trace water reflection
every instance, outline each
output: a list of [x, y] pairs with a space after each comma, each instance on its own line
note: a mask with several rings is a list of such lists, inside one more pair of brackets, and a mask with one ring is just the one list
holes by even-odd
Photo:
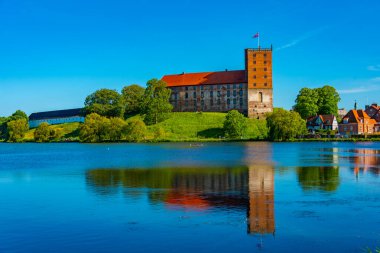
[[247, 213], [248, 233], [255, 234], [261, 234], [274, 233], [275, 229], [274, 208], [274, 168], [271, 166], [245, 166], [230, 168], [211, 167], [197, 168], [168, 168], [146, 169], [99, 169], [87, 171], [86, 176], [87, 185], [95, 192], [101, 195], [116, 194], [121, 186], [124, 190], [128, 198], [130, 190], [135, 193], [137, 189], [149, 189], [148, 193], [149, 201], [153, 204], [157, 204], [161, 203], [165, 205], [169, 208], [185, 208], [193, 210], [203, 211], [212, 208], [220, 210], [235, 210]]
[[369, 171], [372, 173], [376, 175], [380, 175], [380, 150], [364, 149], [357, 149], [351, 151], [355, 153], [354, 162], [355, 165], [354, 170], [355, 175], [358, 175], [360, 171], [365, 172]]
[[340, 182], [339, 177], [339, 167], [301, 167], [297, 168], [298, 181], [304, 190], [308, 190], [317, 189], [325, 191], [335, 191], [338, 187]]

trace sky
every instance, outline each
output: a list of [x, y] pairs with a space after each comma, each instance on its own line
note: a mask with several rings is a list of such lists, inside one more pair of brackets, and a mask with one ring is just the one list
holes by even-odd
[[150, 78], [160, 78], [166, 74], [244, 69], [244, 49], [257, 47], [257, 41], [251, 37], [259, 31], [261, 47], [273, 46], [273, 70], [274, 106], [291, 109], [299, 90], [303, 87], [316, 88], [327, 84], [333, 86], [340, 92], [341, 100], [339, 107], [352, 108], [356, 99], [360, 108], [364, 108], [365, 104], [380, 101], [380, 17], [380, 0], [347, 1], [329, 0], [298, 0], [288, 1], [270, 0], [262, 1], [186, 0], [168, 1], [138, 0], [134, 1], [116, 0], [0, 0], [0, 116], [8, 116], [19, 108], [27, 113], [82, 107], [86, 96], [101, 88], [121, 90], [124, 85], [135, 84], [144, 86]]

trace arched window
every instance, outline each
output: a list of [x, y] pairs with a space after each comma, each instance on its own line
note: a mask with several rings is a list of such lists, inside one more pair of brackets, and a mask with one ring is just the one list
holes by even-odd
[[262, 104], [263, 100], [263, 93], [261, 92], [259, 92], [258, 96], [259, 94], [259, 102], [261, 102]]

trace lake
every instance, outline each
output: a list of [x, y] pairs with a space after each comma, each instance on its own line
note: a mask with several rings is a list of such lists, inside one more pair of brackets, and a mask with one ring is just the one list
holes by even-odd
[[196, 145], [185, 143], [145, 144], [12, 144], [0, 143], [0, 252], [204, 252], [362, 252], [367, 247], [374, 248], [380, 246], [380, 143], [280, 143], [252, 142], [248, 143], [207, 143]]

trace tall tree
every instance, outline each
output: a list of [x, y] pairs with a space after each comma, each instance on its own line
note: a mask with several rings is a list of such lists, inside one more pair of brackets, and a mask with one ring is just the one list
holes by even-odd
[[308, 117], [313, 116], [317, 114], [319, 110], [318, 103], [318, 94], [317, 90], [313, 89], [306, 88], [302, 88], [299, 92], [295, 101], [296, 105], [294, 106], [294, 110], [300, 114], [303, 119], [307, 119]]
[[124, 87], [122, 90], [122, 96], [125, 106], [125, 111], [124, 116], [125, 118], [129, 116], [135, 115], [140, 113], [141, 109], [141, 103], [143, 99], [145, 89], [140, 86], [135, 84]]
[[285, 109], [277, 109], [273, 111], [275, 112], [270, 113], [267, 118], [267, 125], [269, 129], [269, 139], [274, 140], [280, 141], [293, 139], [299, 135], [305, 134], [307, 131], [305, 122], [297, 112], [284, 110]]
[[147, 125], [156, 124], [162, 121], [167, 117], [167, 113], [171, 112], [173, 106], [169, 103], [169, 99], [171, 94], [171, 90], [166, 88], [167, 84], [164, 81], [156, 79], [152, 79], [147, 82], [147, 87], [144, 94], [142, 105], [142, 114], [145, 114], [144, 121]]
[[117, 91], [108, 89], [100, 89], [93, 93], [88, 96], [85, 101], [85, 108], [87, 114], [96, 113], [99, 115], [107, 117], [122, 117], [124, 113], [124, 107], [123, 100], [121, 96]]
[[318, 113], [321, 114], [333, 114], [338, 117], [338, 102], [340, 101], [340, 97], [339, 94], [334, 87], [326, 85], [321, 88], [317, 88], [316, 90], [318, 94], [318, 109], [319, 107]]

